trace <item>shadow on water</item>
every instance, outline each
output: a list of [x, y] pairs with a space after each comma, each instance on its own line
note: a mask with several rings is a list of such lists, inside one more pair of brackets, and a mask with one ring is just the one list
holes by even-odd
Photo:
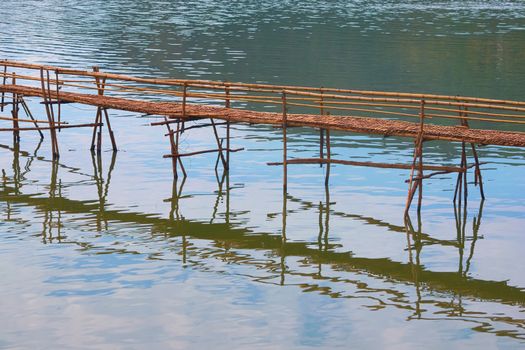
[[[228, 172], [216, 173], [217, 189], [210, 220], [200, 221], [185, 218], [182, 214], [180, 199], [184, 198], [184, 182], [174, 181], [172, 197], [166, 200], [172, 206], [167, 219], [154, 214], [111, 209], [107, 198], [117, 154], [113, 153], [108, 167], [104, 170], [101, 156], [93, 153], [91, 173], [37, 156], [40, 145], [32, 152], [20, 151], [19, 146], [11, 147], [0, 145], [4, 153], [12, 152], [12, 177], [2, 170], [0, 201], [5, 204], [1, 216], [20, 225], [36, 224], [31, 220], [17, 218], [17, 208], [26, 207], [35, 211], [42, 220], [41, 240], [47, 244], [74, 244], [80, 246], [80, 253], [109, 254], [136, 254], [141, 252], [122, 246], [108, 250], [97, 246], [97, 242], [74, 240], [67, 237], [68, 221], [74, 221], [103, 234], [115, 226], [124, 224], [143, 228], [152, 235], [145, 239], [156, 243], [154, 252], [148, 257], [161, 260], [165, 251], [174, 249], [172, 239], [181, 239], [177, 249], [182, 263], [193, 268], [214, 271], [213, 261], [217, 259], [243, 267], [243, 277], [262, 283], [297, 287], [306, 292], [316, 292], [331, 298], [363, 299], [363, 306], [376, 310], [393, 307], [407, 313], [407, 320], [456, 320], [472, 323], [472, 330], [525, 340], [525, 320], [514, 316], [524, 311], [525, 291], [509, 285], [505, 282], [470, 278], [469, 271], [479, 236], [483, 209], [483, 200], [479, 205], [470, 228], [466, 193], [463, 202], [454, 205], [456, 240], [440, 240], [423, 231], [423, 224], [419, 213], [414, 224], [409, 216], [404, 226], [395, 225], [376, 218], [331, 210], [330, 189], [326, 186], [324, 197], [318, 204], [283, 193], [281, 234], [261, 232], [230, 221], [230, 200], [231, 186]], [[352, 251], [342, 251], [341, 246], [330, 241], [330, 219], [335, 217], [352, 220], [406, 235], [407, 262], [394, 261], [389, 258], [372, 258], [355, 256]], [[318, 235], [316, 240], [308, 242], [289, 241], [286, 236], [287, 202], [300, 203], [299, 210], [318, 212]], [[458, 271], [445, 272], [428, 270], [420, 261], [423, 248], [436, 245], [458, 249]], [[63, 184], [58, 175], [59, 169], [84, 176], [96, 185], [98, 199], [85, 201], [65, 198], [63, 189], [79, 183]], [[50, 162], [51, 174], [45, 193], [24, 194], [23, 188], [31, 183], [27, 176], [35, 162]], [[510, 313], [485, 311], [485, 304], [494, 303]], [[221, 214], [222, 222], [218, 222], [219, 203], [225, 203], [225, 213]], [[196, 240], [208, 242], [206, 246], [193, 244]]]

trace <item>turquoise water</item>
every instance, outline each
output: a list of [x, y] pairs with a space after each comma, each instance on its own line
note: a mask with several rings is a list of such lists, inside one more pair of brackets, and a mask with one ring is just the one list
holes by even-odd
[[[525, 260], [522, 253], [525, 218], [524, 149], [487, 146], [480, 148], [487, 201], [481, 202], [478, 189], [470, 184], [466, 214], [452, 205], [455, 176], [446, 175], [426, 181], [421, 219], [412, 211], [412, 222], [422, 233], [407, 235], [403, 221], [407, 172], [403, 170], [332, 166], [329, 191], [324, 190], [325, 168], [313, 165], [289, 166], [288, 196], [282, 193], [282, 169], [265, 165], [282, 157], [281, 130], [267, 127], [235, 125], [232, 145], [246, 150], [232, 155], [230, 174], [214, 173], [215, 157], [207, 155], [187, 159], [188, 180], [174, 184], [170, 161], [161, 157], [170, 151], [164, 128], [147, 126], [155, 117], [110, 111], [120, 151], [114, 155], [106, 137], [100, 159], [89, 152], [91, 133], [86, 128], [60, 131], [61, 161], [53, 164], [47, 137], [41, 145], [37, 134], [23, 133], [20, 146], [13, 145], [10, 133], [0, 135], [0, 168], [4, 170], [0, 190], [0, 293], [3, 315], [0, 319], [0, 348], [274, 348], [453, 348], [478, 347], [492, 349], [524, 346]], [[525, 5], [520, 1], [366, 2], [226, 2], [28, 1], [7, 1], [0, 22], [0, 58], [81, 68], [98, 65], [105, 71], [161, 76], [466, 95], [522, 100], [525, 71]], [[333, 133], [332, 150], [337, 158], [384, 162], [410, 162], [412, 150], [411, 140]], [[289, 129], [289, 156], [314, 156], [318, 149], [318, 135], [307, 129]], [[430, 163], [459, 164], [460, 145], [434, 142], [424, 148]], [[195, 129], [183, 136], [181, 148], [189, 151], [212, 146], [211, 130]], [[91, 122], [96, 112], [89, 106], [66, 105], [63, 112], [69, 122]], [[32, 100], [31, 109], [43, 117], [43, 106]]]

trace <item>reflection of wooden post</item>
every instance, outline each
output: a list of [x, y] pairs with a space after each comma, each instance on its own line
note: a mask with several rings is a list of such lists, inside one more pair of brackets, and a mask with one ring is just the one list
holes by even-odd
[[283, 89], [282, 96], [282, 117], [283, 139], [283, 187], [286, 194], [287, 188], [287, 110], [286, 93]]

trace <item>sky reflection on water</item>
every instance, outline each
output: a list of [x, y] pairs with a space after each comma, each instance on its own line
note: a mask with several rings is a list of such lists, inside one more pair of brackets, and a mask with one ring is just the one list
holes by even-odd
[[[467, 208], [454, 208], [452, 201], [455, 177], [448, 175], [426, 181], [421, 221], [412, 213], [413, 232], [407, 233], [402, 218], [406, 193], [406, 171], [336, 166], [332, 167], [329, 192], [323, 187], [325, 168], [302, 166], [289, 168], [289, 195], [283, 199], [280, 168], [265, 166], [281, 157], [281, 133], [278, 129], [239, 125], [234, 128], [234, 145], [247, 149], [232, 156], [231, 174], [213, 173], [213, 157], [195, 157], [188, 161], [190, 175], [180, 192], [180, 180], [174, 187], [170, 162], [160, 157], [169, 150], [161, 128], [146, 127], [152, 119], [114, 111], [112, 115], [120, 151], [93, 157], [89, 151], [89, 130], [63, 130], [60, 134], [62, 149], [60, 164], [51, 163], [49, 145], [26, 133], [18, 150], [10, 143], [11, 135], [3, 134], [0, 143], [0, 168], [5, 171], [0, 185], [2, 309], [0, 348], [141, 348], [148, 347], [169, 348], [331, 348], [351, 345], [358, 348], [462, 348], [470, 345], [486, 348], [516, 348], [524, 344], [525, 262], [522, 252], [525, 196], [523, 149], [486, 146], [480, 149], [487, 200], [482, 204], [477, 189], [470, 185]], [[354, 88], [447, 93], [523, 100], [525, 6], [520, 1], [448, 2], [329, 2], [228, 2], [28, 1], [7, 1], [3, 7], [11, 9], [0, 23], [0, 58], [82, 67], [96, 64], [107, 70], [138, 74]], [[413, 147], [407, 140], [334, 133], [332, 147], [339, 158], [407, 163]], [[290, 157], [314, 153], [317, 149], [317, 134], [301, 129], [290, 129]], [[424, 151], [431, 163], [457, 164], [460, 146], [433, 142]], [[210, 145], [210, 131], [199, 129], [182, 140], [183, 150]], [[66, 106], [71, 121], [92, 120], [95, 111], [88, 107]], [[286, 204], [285, 228], [283, 224], [283, 200]]]

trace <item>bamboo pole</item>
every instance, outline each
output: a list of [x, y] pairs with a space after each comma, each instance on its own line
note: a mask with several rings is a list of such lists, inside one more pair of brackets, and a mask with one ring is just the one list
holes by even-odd
[[58, 157], [57, 143], [55, 142], [55, 138], [56, 136], [53, 131], [54, 131], [54, 125], [50, 110], [50, 106], [52, 106], [48, 103], [48, 95], [46, 91], [46, 88], [44, 74], [44, 69], [43, 66], [40, 70], [42, 96], [44, 100], [45, 104], [44, 104], [50, 127], [49, 129], [50, 133], [51, 142], [53, 159], [57, 159]]
[[[59, 87], [59, 75], [58, 71], [55, 71], [55, 75], [56, 93], [57, 108], [58, 118], [58, 124], [60, 127], [61, 121], [61, 106], [59, 92], [60, 88]], [[59, 127], [59, 131], [59, 133], [61, 129]]]
[[183, 93], [182, 110], [182, 117], [185, 118], [186, 116], [186, 110], [187, 92], [187, 84], [184, 84], [183, 87]]
[[325, 183], [325, 187], [328, 187], [329, 185], [330, 170], [331, 166], [330, 168], [331, 161], [330, 163], [331, 158], [331, 154], [330, 135], [330, 131], [328, 128], [326, 131], [326, 145], [327, 155], [326, 153], [328, 164], [327, 162], [326, 172]]
[[[33, 123], [37, 129], [38, 127], [39, 127], [38, 122], [33, 116], [23, 97], [20, 97], [21, 104], [26, 114], [33, 122]], [[42, 138], [43, 140], [44, 136], [41, 130], [39, 128], [38, 131], [38, 132], [42, 141]]]
[[425, 100], [421, 100], [420, 119], [419, 141], [419, 161], [418, 174], [419, 180], [417, 180], [419, 185], [418, 210], [418, 214], [420, 213], [421, 209], [422, 198], [423, 180], [424, 176], [423, 171], [423, 154], [424, 132], [425, 106]]
[[[19, 126], [18, 121], [18, 96], [15, 92], [12, 95], [12, 114], [13, 120], [12, 118], [13, 128], [13, 140], [15, 144], [19, 142], [20, 140], [20, 135], [18, 130]], [[13, 73], [12, 78], [12, 85], [16, 85], [16, 75], [17, 74]]]
[[[40, 126], [38, 127], [18, 127], [17, 129], [11, 128], [0, 128], [0, 132], [5, 131], [27, 131], [46, 130], [51, 130], [56, 129], [59, 127], [57, 126], [48, 126], [46, 127]], [[70, 124], [59, 126], [63, 129], [68, 128], [91, 127], [98, 126], [98, 124], [93, 123], [89, 123], [87, 124]]]
[[[3, 90], [0, 103], [0, 111], [3, 112], [4, 110], [5, 97], [5, 93]], [[4, 86], [6, 85], [7, 73], [7, 65], [4, 65], [3, 78], [2, 86]]]
[[[230, 128], [231, 128], [230, 121], [230, 117], [228, 116], [226, 123], [226, 147], [227, 151], [226, 156], [227, 171], [229, 172], [230, 157]], [[226, 98], [225, 103], [225, 107], [226, 109], [230, 109], [230, 94], [229, 85], [225, 85], [225, 96]]]
[[[0, 120], [11, 121], [22, 122], [33, 123], [37, 122], [38, 123], [42, 123], [46, 124], [50, 121], [42, 120], [27, 119], [8, 117], [0, 116]], [[69, 124], [67, 122], [64, 122], [59, 124], [65, 125]], [[23, 103], [19, 102], [17, 103], [21, 104]], [[18, 96], [19, 98], [20, 100], [20, 96]], [[56, 123], [57, 125], [60, 123]]]
[[283, 139], [283, 190], [286, 195], [287, 189], [287, 108], [286, 93], [283, 89], [282, 96], [282, 117]]
[[[327, 158], [295, 158], [293, 159], [288, 159], [286, 164], [317, 164], [321, 163], [328, 164], [328, 163], [337, 164], [357, 166], [380, 168], [393, 169], [411, 170], [413, 166], [411, 164], [389, 163], [367, 162], [332, 159], [328, 160]], [[447, 166], [429, 165], [423, 165], [423, 170], [436, 171], [440, 171], [453, 172], [455, 173], [464, 171], [464, 168], [458, 167]], [[283, 165], [283, 162], [268, 162], [267, 165], [272, 166], [278, 166]], [[416, 177], [413, 177], [413, 181], [417, 179]]]
[[[319, 131], [320, 133], [320, 158], [324, 158], [324, 129], [322, 128], [321, 127]], [[324, 111], [323, 96], [321, 96], [319, 104], [321, 108], [320, 109], [321, 118], [324, 114]], [[322, 167], [322, 164], [320, 164], [320, 167]]]
[[[220, 152], [220, 149], [211, 149], [207, 150], [203, 150], [190, 152], [185, 153], [169, 154], [164, 155], [163, 158], [183, 157], [185, 157], [203, 154]], [[235, 149], [230, 149], [230, 152], [234, 153], [237, 152], [244, 150], [244, 148], [233, 148]]]

